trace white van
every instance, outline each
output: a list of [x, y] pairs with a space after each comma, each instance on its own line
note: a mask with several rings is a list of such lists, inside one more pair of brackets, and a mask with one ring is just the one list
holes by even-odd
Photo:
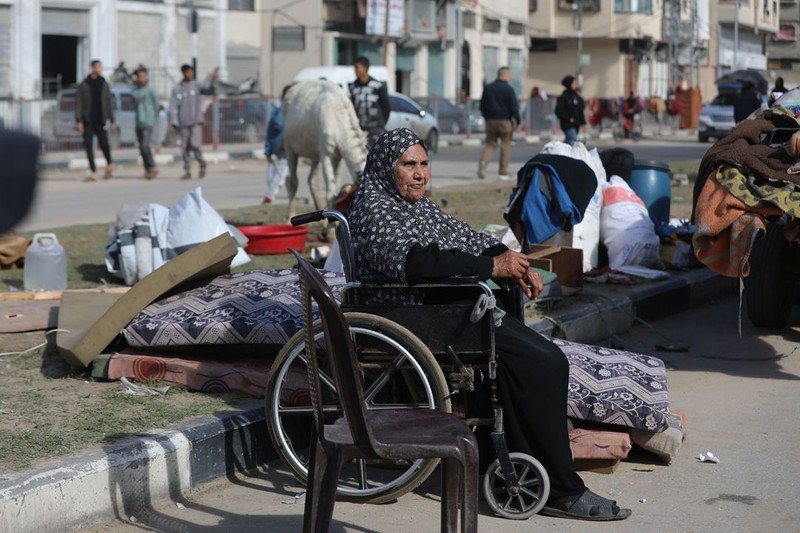
[[[293, 79], [293, 82], [322, 79], [326, 79], [332, 81], [340, 86], [347, 91], [348, 89], [347, 85], [356, 80], [354, 66], [337, 65], [339, 66], [329, 66], [307, 67], [300, 70]], [[389, 71], [385, 66], [377, 65], [369, 67], [369, 75], [375, 79], [386, 83], [389, 92], [394, 92], [394, 81], [393, 77], [389, 76]]]

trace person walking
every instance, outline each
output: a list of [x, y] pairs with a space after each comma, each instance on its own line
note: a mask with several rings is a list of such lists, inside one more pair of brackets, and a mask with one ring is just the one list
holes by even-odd
[[135, 109], [136, 123], [135, 130], [145, 171], [141, 179], [149, 180], [155, 178], [158, 173], [152, 153], [151, 144], [154, 123], [159, 111], [159, 101], [155, 90], [149, 83], [148, 69], [141, 65], [134, 72], [134, 81], [136, 86], [132, 92], [135, 103]]
[[761, 108], [761, 101], [755, 90], [755, 87], [749, 82], [744, 82], [741, 92], [734, 102], [734, 119], [737, 124], [745, 120], [755, 111]]
[[355, 59], [354, 64], [356, 80], [348, 84], [350, 94], [361, 128], [367, 135], [367, 148], [370, 148], [375, 141], [383, 132], [391, 111], [387, 88], [386, 84], [370, 76], [369, 71], [370, 63], [368, 58], [362, 56]]
[[185, 180], [191, 179], [191, 159], [193, 155], [200, 165], [199, 178], [205, 178], [207, 167], [201, 150], [203, 113], [201, 102], [201, 94], [213, 94], [213, 87], [201, 89], [195, 80], [195, 72], [191, 65], [185, 64], [180, 68], [184, 79], [173, 88], [169, 110], [169, 129], [177, 125], [180, 134], [184, 173], [180, 179]]
[[577, 92], [577, 81], [574, 76], [568, 75], [563, 78], [561, 83], [565, 88], [561, 95], [557, 98], [555, 113], [560, 122], [560, 126], [565, 135], [564, 142], [571, 145], [576, 142], [579, 129], [587, 123], [584, 115], [585, 103], [583, 99]]
[[267, 177], [267, 191], [263, 203], [271, 203], [276, 196], [279, 189], [284, 185], [288, 170], [288, 164], [283, 142], [284, 138], [284, 120], [282, 110], [283, 100], [290, 86], [285, 86], [282, 92], [281, 101], [273, 103], [272, 111], [266, 129], [264, 153], [268, 160]]
[[84, 181], [97, 182], [98, 178], [94, 155], [93, 141], [95, 136], [107, 163], [104, 174], [104, 179], [111, 179], [113, 170], [112, 161], [108, 136], [108, 131], [115, 132], [114, 111], [112, 103], [110, 86], [102, 75], [103, 66], [100, 60], [93, 60], [90, 64], [91, 69], [89, 75], [77, 86], [75, 113], [77, 131], [83, 136], [83, 142], [91, 173]]
[[486, 124], [485, 128], [486, 134], [484, 150], [479, 165], [477, 174], [480, 179], [484, 179], [486, 168], [492, 159], [499, 139], [500, 147], [499, 180], [512, 180], [508, 172], [508, 168], [512, 135], [514, 128], [521, 123], [516, 94], [509, 83], [511, 79], [511, 70], [504, 66], [498, 69], [497, 79], [485, 87], [480, 102], [480, 109]]
[[775, 102], [781, 96], [787, 91], [784, 84], [784, 79], [781, 77], [777, 77], [775, 81], [775, 86], [769, 94], [768, 101], [768, 106], [771, 107]]

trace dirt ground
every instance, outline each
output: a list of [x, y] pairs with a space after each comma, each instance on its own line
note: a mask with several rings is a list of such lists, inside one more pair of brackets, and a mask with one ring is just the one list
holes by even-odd
[[[92, 380], [90, 370], [71, 367], [59, 355], [54, 343], [54, 334], [37, 331], [28, 333], [0, 334], [0, 456], [0, 474], [32, 467], [44, 460], [110, 442], [123, 435], [171, 425], [195, 416], [205, 415], [255, 400], [240, 394], [213, 395], [188, 392], [172, 387], [166, 396], [134, 396], [121, 393], [122, 384]], [[497, 213], [502, 212], [511, 190], [512, 184], [490, 182], [435, 190], [432, 198], [454, 216], [466, 220], [475, 228], [499, 222]], [[672, 217], [687, 218], [691, 210], [691, 183], [672, 190]], [[236, 215], [226, 213], [226, 218]]]

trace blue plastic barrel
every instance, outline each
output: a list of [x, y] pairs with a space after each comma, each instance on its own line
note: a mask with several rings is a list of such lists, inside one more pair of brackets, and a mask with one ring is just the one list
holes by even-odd
[[668, 224], [670, 216], [671, 194], [670, 171], [668, 164], [656, 161], [644, 161], [636, 160], [628, 183], [645, 204], [651, 217], [656, 225]]

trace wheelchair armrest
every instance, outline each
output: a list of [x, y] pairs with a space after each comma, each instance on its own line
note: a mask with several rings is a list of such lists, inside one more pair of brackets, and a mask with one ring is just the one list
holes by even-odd
[[[411, 285], [408, 287], [423, 287], [427, 285], [433, 284], [437, 286], [446, 285], [473, 285], [480, 282], [479, 276], [452, 276], [440, 279], [434, 282], [425, 282], [415, 285]], [[376, 285], [397, 284], [399, 280], [374, 272], [370, 272], [361, 276], [360, 280], [363, 285]]]

